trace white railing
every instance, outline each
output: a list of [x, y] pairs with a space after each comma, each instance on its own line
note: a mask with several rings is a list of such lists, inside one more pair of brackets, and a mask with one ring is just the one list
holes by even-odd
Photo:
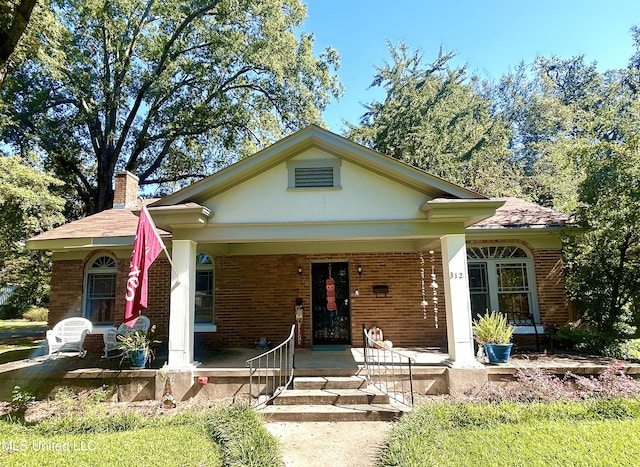
[[294, 367], [294, 349], [295, 323], [291, 329], [289, 337], [283, 342], [276, 347], [262, 354], [252, 358], [246, 361], [246, 365], [249, 369], [249, 402], [255, 407], [261, 407], [276, 397], [290, 385], [293, 379]]
[[363, 335], [363, 346], [364, 360], [368, 378], [370, 383], [386, 394], [392, 399], [402, 404], [410, 406], [414, 406], [414, 399], [412, 373], [412, 364], [416, 362], [412, 358], [391, 349], [383, 347], [385, 344], [372, 340], [364, 324], [362, 325]]

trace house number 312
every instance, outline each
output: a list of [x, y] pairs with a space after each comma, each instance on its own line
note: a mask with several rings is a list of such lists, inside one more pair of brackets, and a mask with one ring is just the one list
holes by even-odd
[[464, 278], [464, 274], [461, 272], [450, 272], [449, 276], [451, 280], [452, 279], [462, 279]]

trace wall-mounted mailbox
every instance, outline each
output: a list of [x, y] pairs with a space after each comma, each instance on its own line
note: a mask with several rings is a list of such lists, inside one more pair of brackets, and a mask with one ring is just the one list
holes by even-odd
[[376, 296], [377, 297], [380, 295], [384, 295], [386, 298], [387, 292], [388, 294], [389, 287], [386, 285], [374, 285], [373, 288], [373, 292]]

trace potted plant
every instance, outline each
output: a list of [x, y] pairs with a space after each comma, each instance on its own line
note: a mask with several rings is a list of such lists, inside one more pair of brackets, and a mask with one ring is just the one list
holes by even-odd
[[477, 319], [473, 321], [473, 334], [476, 341], [483, 346], [490, 363], [506, 363], [509, 358], [513, 344], [510, 342], [513, 334], [514, 328], [509, 324], [505, 315], [495, 311], [488, 312]]
[[155, 325], [147, 332], [139, 330], [123, 335], [116, 335], [117, 339], [119, 342], [118, 346], [129, 358], [132, 368], [144, 368], [148, 360], [153, 357], [152, 343], [154, 343], [153, 338], [153, 334], [155, 331]]

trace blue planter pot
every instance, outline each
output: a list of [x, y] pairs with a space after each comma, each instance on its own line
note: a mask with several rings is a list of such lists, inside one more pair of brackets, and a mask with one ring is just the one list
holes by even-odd
[[144, 368], [146, 364], [147, 360], [144, 349], [137, 349], [128, 351], [128, 354], [132, 369], [133, 368]]
[[513, 343], [505, 344], [489, 344], [485, 343], [484, 346], [485, 352], [487, 356], [490, 363], [506, 363], [510, 356], [511, 350]]

